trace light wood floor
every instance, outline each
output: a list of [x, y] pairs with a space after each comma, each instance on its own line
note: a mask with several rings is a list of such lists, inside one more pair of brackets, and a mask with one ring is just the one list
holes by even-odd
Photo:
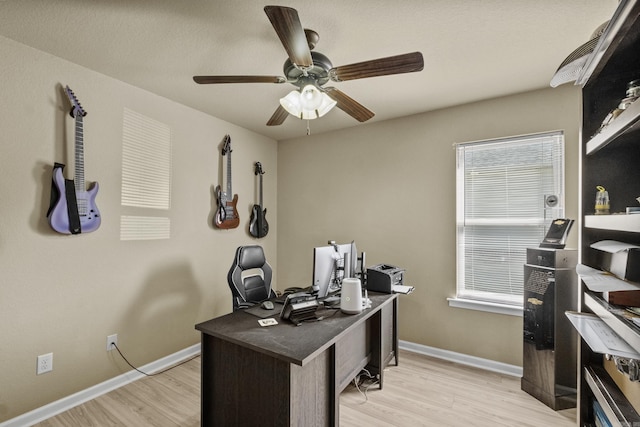
[[[377, 426], [543, 426], [572, 427], [576, 426], [575, 409], [555, 412], [520, 389], [520, 378], [493, 373], [440, 360], [401, 350], [399, 357], [401, 365], [389, 367], [385, 372], [383, 390], [373, 386], [364, 394], [351, 385], [342, 393], [340, 407], [340, 425], [344, 427]], [[145, 378], [118, 389], [36, 425], [40, 427], [95, 427], [112, 426], [194, 427], [200, 425], [200, 357], [158, 376]]]

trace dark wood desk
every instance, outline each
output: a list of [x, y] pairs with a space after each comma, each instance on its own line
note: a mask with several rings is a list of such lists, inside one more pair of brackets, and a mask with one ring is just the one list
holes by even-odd
[[277, 317], [278, 325], [266, 327], [259, 326], [258, 317], [241, 311], [234, 312], [196, 325], [196, 329], [201, 331], [202, 343], [201, 426], [339, 426], [339, 394], [364, 367], [378, 377], [382, 389], [384, 369], [393, 359], [398, 365], [397, 294], [370, 294], [372, 307], [355, 316], [327, 310], [327, 316], [324, 320], [296, 326]]

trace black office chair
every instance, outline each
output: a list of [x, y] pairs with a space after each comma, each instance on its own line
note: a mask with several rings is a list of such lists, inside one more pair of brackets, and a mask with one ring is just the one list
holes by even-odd
[[[272, 269], [265, 259], [263, 248], [257, 245], [251, 246], [242, 246], [237, 248], [234, 261], [227, 275], [229, 285], [232, 291], [233, 305], [233, 310], [247, 308], [264, 301], [276, 297], [275, 292], [271, 289]], [[255, 270], [250, 272], [247, 270]]]

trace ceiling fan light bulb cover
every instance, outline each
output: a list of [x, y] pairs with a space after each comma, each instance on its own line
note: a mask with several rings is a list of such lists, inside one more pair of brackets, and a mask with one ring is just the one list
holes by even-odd
[[331, 98], [325, 93], [322, 93], [322, 103], [318, 109], [317, 108], [318, 114], [318, 116], [321, 117], [328, 113], [332, 108], [336, 106], [337, 102]]
[[300, 102], [300, 94], [296, 89], [284, 97], [280, 99], [280, 103], [283, 108], [290, 114], [294, 116], [299, 117], [302, 111], [302, 108]]
[[298, 117], [303, 120], [311, 120], [315, 119], [320, 117], [319, 116], [317, 110], [302, 110], [301, 114]]
[[309, 84], [303, 87], [300, 92], [300, 103], [303, 109], [308, 110], [314, 110], [318, 109], [321, 105], [323, 101], [322, 93], [314, 86]]
[[322, 117], [332, 109], [337, 103], [337, 102], [333, 100], [326, 94], [322, 93], [322, 103], [319, 108], [312, 110], [303, 109], [298, 117], [304, 120], [310, 120]]

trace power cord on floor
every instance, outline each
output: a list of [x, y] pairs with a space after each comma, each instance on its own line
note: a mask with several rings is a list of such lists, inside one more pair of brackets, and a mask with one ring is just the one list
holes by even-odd
[[150, 374], [144, 372], [131, 364], [123, 354], [119, 348], [116, 343], [112, 343], [112, 345], [117, 351], [125, 362], [133, 369], [142, 374], [149, 377], [158, 375], [166, 372], [177, 367], [187, 363], [191, 361], [200, 356], [199, 354], [170, 367], [167, 368], [161, 371]]

